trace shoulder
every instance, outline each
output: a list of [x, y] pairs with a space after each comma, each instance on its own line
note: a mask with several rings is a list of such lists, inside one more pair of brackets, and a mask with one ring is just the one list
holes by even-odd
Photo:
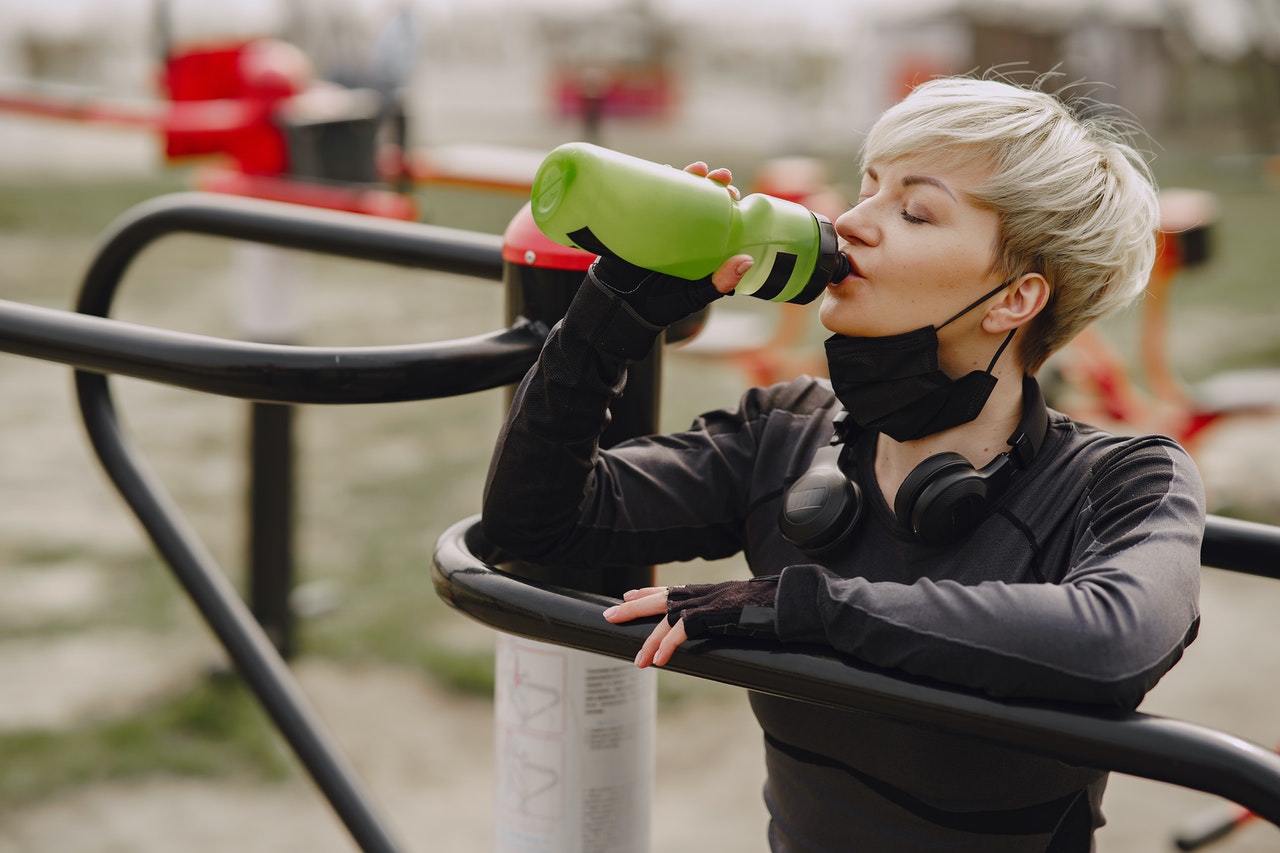
[[753, 388], [744, 395], [742, 405], [746, 408], [757, 411], [781, 411], [796, 415], [807, 416], [828, 412], [839, 405], [829, 380], [803, 375], [789, 381], [770, 386]]
[[787, 382], [747, 390], [734, 407], [710, 411], [696, 418], [688, 431], [667, 439], [714, 443], [720, 454], [737, 459], [749, 458], [757, 476], [773, 488], [785, 478], [796, 476], [807, 467], [815, 451], [829, 442], [833, 429], [833, 417], [839, 405], [828, 381], [807, 376], [801, 376]]
[[1049, 428], [1055, 455], [1078, 472], [1083, 469], [1089, 474], [1089, 482], [1096, 484], [1110, 480], [1123, 480], [1141, 471], [1164, 472], [1170, 477], [1189, 478], [1197, 482], [1199, 477], [1195, 464], [1186, 450], [1172, 438], [1161, 434], [1118, 435], [1072, 419], [1062, 413], [1051, 411]]
[[717, 410], [703, 414], [695, 421], [694, 427], [714, 430], [728, 424], [736, 424], [738, 429], [744, 426], [755, 430], [774, 429], [810, 422], [829, 422], [839, 404], [828, 381], [803, 375], [789, 381], [769, 386], [752, 387], [743, 394], [735, 407]]
[[1088, 507], [1094, 512], [1106, 507], [1126, 513], [1168, 512], [1187, 520], [1203, 517], [1205, 504], [1204, 487], [1197, 467], [1185, 449], [1172, 438], [1157, 434], [1128, 436], [1116, 435], [1052, 411], [1050, 426], [1051, 440], [1045, 447], [1050, 450], [1043, 469], [1062, 489], [1054, 491], [1064, 497], [1075, 491], [1078, 495], [1081, 509]]

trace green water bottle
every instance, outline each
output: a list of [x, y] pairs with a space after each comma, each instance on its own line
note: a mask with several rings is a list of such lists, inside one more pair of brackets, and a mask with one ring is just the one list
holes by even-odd
[[833, 281], [843, 280], [849, 273], [848, 259], [838, 251], [836, 233], [830, 220], [797, 203], [758, 193], [735, 200], [724, 186], [709, 179], [587, 143], [573, 142], [556, 147], [541, 164], [532, 183], [531, 212], [538, 227], [552, 241], [598, 254], [611, 254], [644, 268], [692, 280], [706, 277], [732, 255], [749, 254], [755, 262], [736, 290], [775, 302], [810, 303]]

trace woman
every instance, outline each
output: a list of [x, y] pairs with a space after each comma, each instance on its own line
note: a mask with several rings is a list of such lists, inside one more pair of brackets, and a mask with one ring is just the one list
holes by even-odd
[[[789, 642], [821, 643], [866, 662], [1009, 698], [1053, 699], [1132, 708], [1179, 657], [1196, 632], [1203, 490], [1191, 459], [1170, 439], [1113, 437], [1046, 409], [1033, 375], [1079, 329], [1140, 294], [1153, 261], [1158, 205], [1142, 158], [1105, 124], [1079, 118], [1052, 95], [994, 80], [951, 78], [925, 83], [880, 118], [865, 141], [861, 199], [834, 224], [852, 273], [827, 289], [821, 304], [831, 382], [804, 377], [747, 393], [736, 408], [702, 415], [686, 432], [597, 449], [609, 401], [623, 387], [628, 361], [644, 356], [663, 327], [734, 289], [751, 260], [731, 257], [710, 279], [692, 285], [601, 257], [518, 391], [495, 453], [485, 497], [484, 528], [492, 542], [529, 561], [637, 565], [745, 553], [752, 580], [633, 591], [603, 615], [613, 623], [666, 613], [635, 658], [638, 666], [663, 665], [688, 637], [749, 634]], [[772, 850], [1091, 850], [1106, 774], [882, 720], [752, 693], [751, 703], [764, 731]], [[697, 163], [689, 170], [729, 186], [730, 173]]]

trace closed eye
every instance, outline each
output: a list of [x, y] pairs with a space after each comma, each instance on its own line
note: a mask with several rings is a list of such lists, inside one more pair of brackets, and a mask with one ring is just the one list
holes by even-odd
[[907, 222], [913, 224], [924, 224], [928, 222], [928, 220], [923, 218], [918, 217], [911, 214], [904, 208], [900, 212], [901, 217]]

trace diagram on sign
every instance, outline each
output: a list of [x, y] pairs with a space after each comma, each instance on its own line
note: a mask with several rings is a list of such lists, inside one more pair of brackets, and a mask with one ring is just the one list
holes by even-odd
[[505, 687], [505, 697], [499, 694], [498, 701], [506, 700], [515, 722], [523, 729], [564, 735], [564, 702], [567, 674], [567, 659], [562, 653], [517, 646], [512, 649], [510, 672], [500, 673], [501, 687]]
[[499, 749], [503, 750], [502, 775], [498, 780], [499, 803], [505, 808], [527, 816], [556, 819], [562, 815], [563, 743], [557, 740], [524, 736], [512, 729], [500, 737]]
[[565, 697], [567, 689], [568, 663], [566, 655], [558, 650], [535, 648], [504, 638], [504, 646], [499, 656], [495, 699], [501, 772], [498, 782], [498, 799], [503, 807], [527, 816], [556, 818], [563, 812], [562, 782], [564, 778], [566, 719]]

